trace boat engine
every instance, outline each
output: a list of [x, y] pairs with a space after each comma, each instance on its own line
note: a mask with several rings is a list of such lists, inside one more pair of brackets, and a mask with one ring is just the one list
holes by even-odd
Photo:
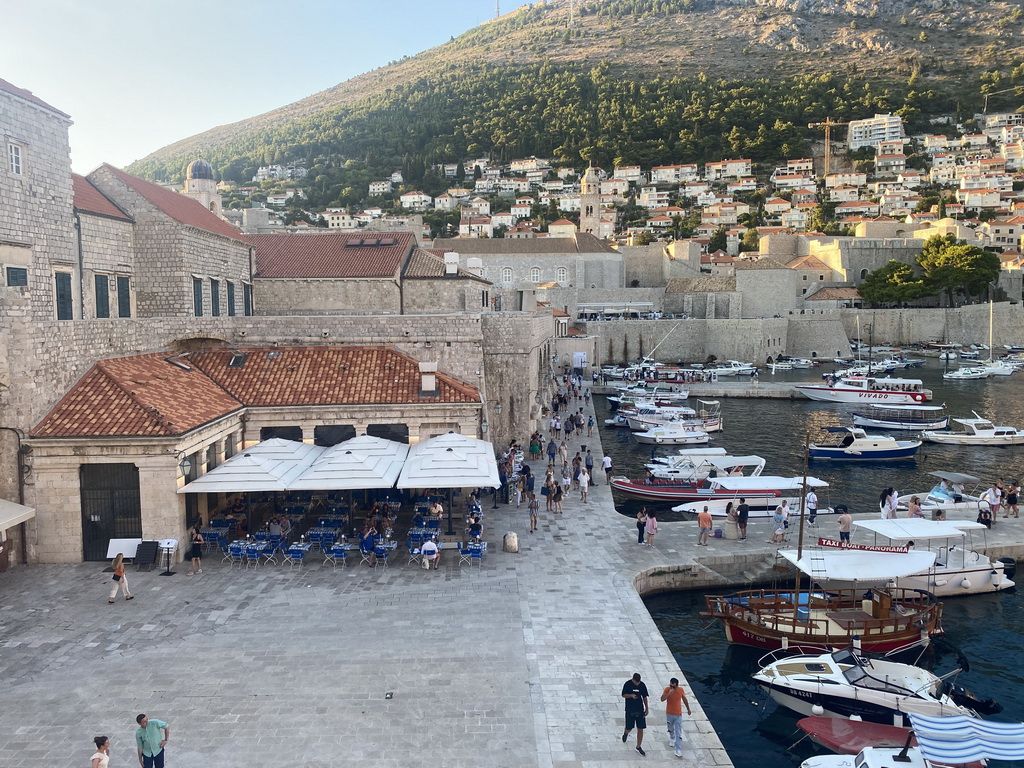
[[1006, 558], [999, 558], [998, 561], [1003, 564], [1003, 573], [1005, 578], [1012, 580], [1015, 574], [1017, 562], [1012, 558]]
[[988, 699], [982, 700], [961, 685], [952, 683], [947, 683], [945, 687], [945, 693], [958, 705], [971, 708], [976, 712], [982, 715], [991, 715], [996, 714], [1002, 711], [1002, 706], [993, 699]]

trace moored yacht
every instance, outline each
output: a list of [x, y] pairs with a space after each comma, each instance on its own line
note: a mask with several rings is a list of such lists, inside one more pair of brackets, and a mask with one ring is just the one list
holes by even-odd
[[974, 411], [974, 419], [964, 419], [956, 418], [952, 420], [961, 425], [964, 429], [955, 431], [922, 431], [922, 438], [927, 441], [944, 444], [957, 445], [986, 446], [1000, 446], [1024, 444], [1024, 431], [1008, 426], [996, 426], [991, 421], [982, 418]]
[[798, 385], [794, 388], [812, 400], [841, 403], [880, 402], [891, 404], [912, 404], [925, 402], [932, 399], [932, 392], [923, 386], [921, 379], [913, 379], [849, 376], [832, 377], [823, 384]]

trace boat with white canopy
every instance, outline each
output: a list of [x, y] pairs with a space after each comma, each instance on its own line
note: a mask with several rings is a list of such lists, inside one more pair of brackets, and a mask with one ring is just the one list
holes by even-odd
[[1024, 444], [1024, 431], [1008, 426], [996, 426], [990, 420], [982, 418], [974, 411], [974, 418], [956, 418], [952, 420], [961, 425], [964, 429], [950, 432], [936, 431], [924, 431], [921, 436], [925, 440], [941, 444], [983, 446], [1000, 446]]
[[917, 550], [923, 545], [936, 555], [934, 562], [927, 570], [899, 578], [896, 583], [902, 587], [927, 590], [939, 597], [982, 594], [1010, 589], [1015, 585], [1006, 572], [1008, 564], [999, 560], [992, 561], [987, 555], [966, 547], [968, 533], [974, 531], [983, 533], [988, 530], [983, 524], [968, 520], [938, 521], [916, 518], [858, 520], [853, 523], [855, 527], [872, 533], [890, 543], [901, 544], [912, 542]]
[[940, 480], [927, 492], [910, 492], [902, 494], [898, 497], [898, 511], [906, 511], [908, 502], [915, 496], [919, 496], [923, 514], [934, 519], [942, 519], [950, 511], [967, 511], [975, 515], [978, 511], [984, 490], [978, 477], [962, 473], [946, 471], [935, 471], [927, 474]]
[[[698, 514], [706, 503], [709, 513], [714, 517], [725, 517], [727, 504], [731, 501], [735, 507], [743, 497], [750, 510], [749, 519], [769, 518], [784, 501], [788, 501], [791, 509], [798, 509], [804, 484], [804, 477], [763, 476], [755, 477], [718, 477], [707, 480], [714, 486], [716, 492], [711, 498], [703, 499], [698, 503], [687, 503], [671, 508], [676, 511]], [[816, 477], [806, 477], [806, 486], [816, 490], [828, 488], [829, 483]], [[833, 513], [832, 508], [819, 505], [818, 514]]]

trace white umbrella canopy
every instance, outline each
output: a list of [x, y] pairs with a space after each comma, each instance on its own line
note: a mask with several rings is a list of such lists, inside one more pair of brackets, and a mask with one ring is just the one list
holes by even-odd
[[398, 480], [397, 488], [450, 488], [501, 487], [493, 445], [489, 442], [450, 432], [422, 442], [412, 447]]
[[369, 435], [361, 435], [328, 448], [302, 474], [289, 485], [289, 490], [344, 490], [393, 488], [409, 453], [409, 445]]
[[293, 482], [323, 453], [323, 448], [299, 442], [275, 438], [253, 446], [232, 457], [214, 469], [181, 488], [177, 493], [217, 493], [240, 492], [282, 491], [288, 490]]

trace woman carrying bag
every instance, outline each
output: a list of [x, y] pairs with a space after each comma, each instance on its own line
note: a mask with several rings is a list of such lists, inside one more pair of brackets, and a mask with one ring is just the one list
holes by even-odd
[[119, 589], [123, 590], [126, 600], [132, 600], [133, 598], [129, 591], [124, 565], [124, 555], [120, 553], [114, 558], [113, 565], [113, 585], [109, 596], [108, 603], [113, 603], [118, 593]]

